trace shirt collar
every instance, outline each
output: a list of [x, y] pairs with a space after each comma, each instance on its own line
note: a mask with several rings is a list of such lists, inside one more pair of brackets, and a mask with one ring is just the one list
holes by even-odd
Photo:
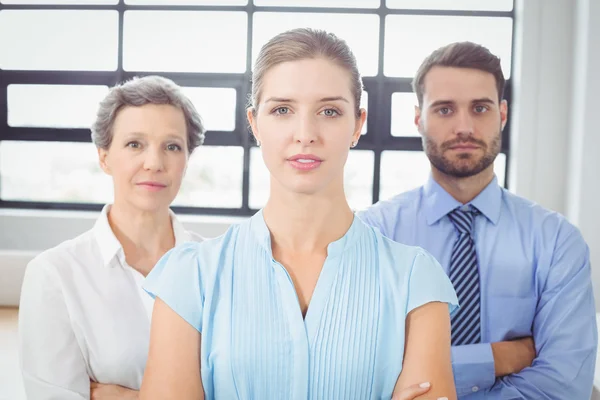
[[[96, 221], [93, 229], [96, 240], [99, 246], [102, 259], [105, 266], [110, 266], [115, 257], [122, 254], [122, 246], [114, 234], [108, 220], [108, 215], [111, 205], [107, 204], [103, 208], [99, 217]], [[176, 246], [185, 242], [193, 240], [191, 234], [185, 229], [183, 225], [171, 210], [169, 210]]]
[[[340, 255], [354, 243], [360, 236], [360, 234], [365, 232], [369, 229], [366, 224], [360, 220], [360, 218], [355, 215], [353, 221], [347, 232], [339, 239], [329, 244], [327, 250], [327, 255], [332, 257]], [[272, 258], [271, 236], [263, 215], [263, 211], [261, 208], [250, 220], [250, 229], [258, 243]]]
[[[431, 225], [435, 223], [450, 212], [463, 204], [456, 200], [439, 185], [430, 174], [428, 181], [424, 186], [424, 196], [425, 214], [428, 224]], [[475, 207], [491, 222], [495, 225], [498, 221], [500, 215], [502, 194], [502, 190], [497, 182], [495, 175], [493, 179], [484, 189], [484, 190], [469, 203]]]

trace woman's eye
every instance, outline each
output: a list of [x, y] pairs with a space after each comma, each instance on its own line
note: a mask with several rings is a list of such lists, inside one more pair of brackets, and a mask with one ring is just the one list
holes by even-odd
[[136, 141], [132, 141], [127, 144], [127, 148], [128, 147], [136, 149], [141, 147], [141, 145], [140, 143]]
[[334, 117], [340, 115], [340, 114], [337, 110], [330, 108], [331, 109], [326, 109], [322, 111], [322, 114], [326, 116], [327, 117]]
[[169, 144], [167, 147], [168, 150], [171, 151], [181, 151], [181, 146], [180, 146], [176, 144]]
[[289, 113], [289, 108], [287, 107], [279, 107], [275, 109], [274, 112], [277, 115], [285, 115]]

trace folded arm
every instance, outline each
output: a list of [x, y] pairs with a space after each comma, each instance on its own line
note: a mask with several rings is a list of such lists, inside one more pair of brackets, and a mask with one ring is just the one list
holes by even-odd
[[164, 400], [174, 399], [181, 400], [191, 399], [198, 400], [204, 400], [204, 392], [201, 379], [200, 364], [200, 350], [201, 334], [157, 296], [156, 298], [152, 316], [149, 353], [140, 393], [140, 399], [147, 400], [157, 399]]
[[450, 400], [457, 399], [451, 364], [450, 339], [450, 319], [447, 303], [437, 302], [430, 302], [412, 310], [406, 317], [405, 351], [402, 370], [394, 389], [394, 399], [399, 398], [402, 391], [416, 384], [429, 381], [431, 388], [426, 394], [412, 398], [416, 399], [424, 399], [446, 397]]
[[19, 311], [19, 350], [24, 386], [28, 398], [39, 400], [50, 399], [79, 400], [90, 397], [90, 380], [87, 370], [86, 363], [74, 333], [58, 275], [53, 266], [35, 258], [27, 268], [22, 288]]
[[[503, 342], [496, 344], [483, 344], [453, 348], [453, 365], [459, 395], [469, 391], [471, 386], [487, 389], [495, 398], [510, 399], [530, 399], [534, 398], [555, 399], [587, 399], [591, 397], [597, 347], [597, 329], [588, 249], [579, 232], [572, 227], [563, 231], [559, 238], [550, 264], [544, 274], [545, 278], [533, 323], [533, 341], [535, 345], [535, 357], [531, 364], [518, 364], [527, 360], [530, 345], [523, 340], [512, 343], [513, 348], [505, 347], [510, 352], [493, 351], [493, 346], [507, 345]], [[500, 365], [495, 358], [503, 357]]]

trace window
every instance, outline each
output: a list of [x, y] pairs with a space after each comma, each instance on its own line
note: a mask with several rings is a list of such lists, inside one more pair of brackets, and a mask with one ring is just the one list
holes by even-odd
[[[409, 83], [423, 57], [439, 46], [458, 40], [469, 40], [483, 44], [501, 57], [506, 77], [510, 78], [512, 59], [513, 0], [289, 0], [0, 0], [0, 207], [98, 209], [112, 198], [112, 181], [99, 167], [89, 129], [100, 101], [112, 85], [135, 76], [160, 74], [178, 83], [198, 109], [208, 130], [205, 143], [192, 155], [180, 193], [172, 204], [177, 212], [212, 214], [250, 215], [265, 204], [269, 191], [269, 174], [246, 124], [245, 113], [249, 93], [252, 63], [261, 46], [276, 33], [296, 27], [324, 28], [345, 39], [355, 53], [364, 83], [362, 105], [369, 112], [359, 145], [350, 151], [345, 173], [345, 188], [351, 207], [358, 209], [423, 184], [430, 170], [414, 121], [415, 96]], [[501, 184], [506, 185], [506, 166], [510, 155], [509, 128], [504, 129], [502, 151], [494, 166]], [[510, 104], [511, 86], [509, 79], [505, 96]]]

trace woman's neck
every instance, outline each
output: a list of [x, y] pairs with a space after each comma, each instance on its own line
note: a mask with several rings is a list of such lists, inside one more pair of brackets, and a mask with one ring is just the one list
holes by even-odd
[[272, 245], [282, 251], [302, 254], [326, 252], [328, 245], [344, 236], [352, 224], [354, 215], [347, 202], [343, 190], [332, 193], [324, 193], [320, 195], [301, 195], [287, 191], [272, 191], [268, 202], [263, 211], [264, 219], [271, 233]]
[[149, 272], [161, 256], [175, 245], [175, 240], [169, 208], [156, 212], [142, 211], [127, 204], [115, 202], [108, 212], [108, 220], [112, 230], [122, 247], [128, 264], [145, 275]]

